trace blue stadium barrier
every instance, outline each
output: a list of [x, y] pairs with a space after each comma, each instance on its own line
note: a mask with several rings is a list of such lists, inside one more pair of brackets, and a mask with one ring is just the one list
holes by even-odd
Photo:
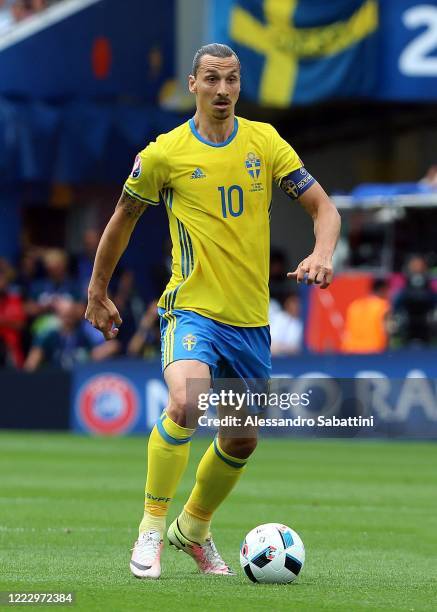
[[67, 430], [69, 424], [71, 374], [59, 368], [47, 368], [31, 374], [13, 370], [0, 370], [1, 405], [0, 412], [0, 429]]

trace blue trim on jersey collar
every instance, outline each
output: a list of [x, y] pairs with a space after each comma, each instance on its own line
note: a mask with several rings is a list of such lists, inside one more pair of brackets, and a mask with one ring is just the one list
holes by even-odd
[[207, 145], [214, 147], [223, 147], [227, 145], [234, 139], [237, 134], [238, 130], [238, 121], [236, 117], [234, 119], [234, 128], [230, 136], [224, 142], [220, 143], [214, 143], [207, 140], [202, 137], [199, 133], [196, 127], [194, 122], [194, 118], [189, 119], [189, 125], [191, 130], [193, 134], [198, 140]]

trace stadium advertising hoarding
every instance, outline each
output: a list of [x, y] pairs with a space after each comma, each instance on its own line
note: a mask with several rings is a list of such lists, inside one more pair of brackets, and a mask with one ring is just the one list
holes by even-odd
[[280, 3], [245, 0], [214, 0], [210, 23], [210, 38], [226, 41], [237, 51], [244, 67], [243, 92], [245, 96], [267, 106], [285, 107], [291, 104], [306, 104], [323, 99], [366, 96], [384, 99], [427, 100], [437, 98], [437, 2], [433, 0], [423, 3], [413, 0], [339, 0], [332, 2], [305, 0], [286, 0]]
[[[435, 352], [417, 351], [413, 352], [401, 352], [367, 356], [321, 356], [305, 355], [290, 359], [276, 359], [273, 363], [273, 381], [265, 409], [252, 421], [237, 422], [231, 418], [242, 416], [237, 407], [238, 397], [229, 402], [227, 425], [259, 425], [268, 435], [375, 437], [373, 436], [424, 439], [437, 439], [437, 356]], [[161, 375], [159, 364], [147, 364], [137, 360], [85, 365], [73, 371], [71, 411], [71, 427], [77, 432], [104, 435], [138, 434], [150, 432], [167, 403], [167, 391]], [[209, 431], [219, 425], [213, 404], [226, 402], [226, 398], [218, 394], [210, 398], [208, 412], [199, 404], [201, 419], [198, 423], [200, 430]]]

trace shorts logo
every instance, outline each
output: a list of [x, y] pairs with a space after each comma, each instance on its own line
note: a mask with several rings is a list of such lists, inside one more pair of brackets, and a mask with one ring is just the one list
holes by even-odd
[[139, 414], [139, 399], [135, 388], [129, 380], [117, 374], [108, 373], [95, 376], [86, 382], [79, 392], [76, 402], [76, 414], [84, 429], [97, 434], [116, 435], [131, 431], [136, 422]]
[[193, 350], [197, 342], [197, 338], [192, 334], [187, 334], [182, 340], [183, 347], [188, 351], [189, 351]]
[[245, 161], [245, 165], [248, 172], [252, 179], [258, 179], [260, 173], [261, 167], [261, 161], [259, 157], [253, 152], [249, 152]]
[[133, 168], [130, 176], [134, 179], [138, 179], [141, 174], [141, 168], [142, 170], [141, 163], [141, 159], [140, 155], [137, 155], [135, 159]]

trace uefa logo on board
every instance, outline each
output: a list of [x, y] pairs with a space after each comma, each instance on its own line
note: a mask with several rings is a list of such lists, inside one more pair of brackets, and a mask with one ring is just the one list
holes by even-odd
[[139, 399], [134, 385], [125, 377], [112, 373], [104, 373], [91, 378], [83, 385], [78, 394], [76, 402], [76, 415], [83, 428], [89, 432], [104, 435], [117, 435], [129, 432], [134, 427], [139, 415]]

